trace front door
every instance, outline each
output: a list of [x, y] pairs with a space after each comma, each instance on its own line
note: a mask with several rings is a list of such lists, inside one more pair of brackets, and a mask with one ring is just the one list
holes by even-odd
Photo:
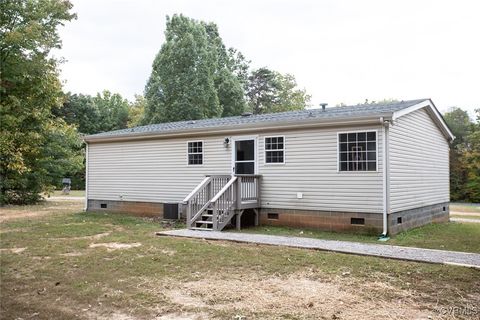
[[255, 174], [256, 160], [256, 139], [237, 139], [234, 141], [233, 160], [233, 170], [234, 174]]

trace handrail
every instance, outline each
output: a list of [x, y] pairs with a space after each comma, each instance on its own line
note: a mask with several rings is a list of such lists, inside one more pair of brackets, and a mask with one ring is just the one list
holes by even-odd
[[188, 195], [187, 196], [183, 201], [183, 203], [185, 203], [189, 201], [192, 197], [202, 189], [204, 185], [208, 183], [211, 179], [211, 177], [207, 176], [192, 192]]
[[231, 185], [237, 180], [237, 177], [235, 176], [233, 176], [223, 188], [212, 198], [210, 202], [213, 203], [214, 203], [219, 199], [222, 194], [226, 192]]

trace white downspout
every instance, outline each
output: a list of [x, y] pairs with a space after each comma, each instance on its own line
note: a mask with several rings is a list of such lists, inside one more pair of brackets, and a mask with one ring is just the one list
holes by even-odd
[[380, 120], [382, 124], [382, 163], [383, 197], [383, 231], [379, 239], [380, 240], [388, 240], [388, 196], [389, 198], [388, 191], [388, 161], [389, 163], [388, 156], [388, 138], [389, 126], [390, 122], [382, 117]]
[[86, 144], [85, 163], [86, 167], [85, 170], [85, 192], [84, 207], [84, 211], [87, 211], [88, 209], [88, 190], [89, 172], [89, 165], [88, 167], [89, 159], [89, 146], [87, 142], [85, 142]]

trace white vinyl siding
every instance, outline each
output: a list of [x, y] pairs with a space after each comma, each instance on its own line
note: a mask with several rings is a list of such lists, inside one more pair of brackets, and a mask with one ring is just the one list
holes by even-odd
[[390, 181], [390, 206], [391, 212], [395, 212], [415, 208], [436, 204], [449, 201], [449, 145], [444, 136], [428, 114], [425, 107], [399, 118], [390, 129], [389, 139]]
[[[382, 159], [378, 160], [378, 171], [350, 172], [337, 172], [338, 154], [337, 132], [354, 131], [377, 130], [377, 140], [382, 141], [381, 128], [380, 127], [346, 128], [336, 128], [269, 133], [268, 135], [260, 135], [259, 150], [264, 150], [264, 137], [279, 136], [284, 136], [285, 146], [288, 155], [284, 165], [280, 166], [273, 166], [266, 164], [263, 158], [265, 153], [260, 151], [259, 172], [262, 176], [261, 188], [262, 192], [262, 208], [277, 208], [353, 212], [382, 213]], [[303, 199], [297, 199], [297, 192], [303, 193]], [[381, 155], [381, 143], [378, 143], [378, 154]]]
[[152, 140], [89, 144], [89, 182], [88, 187], [89, 199], [108, 200], [114, 200], [158, 202], [182, 201], [207, 174], [229, 174], [231, 170], [231, 150], [224, 147], [224, 136], [212, 138], [202, 138], [203, 144], [203, 165], [188, 165], [187, 141], [194, 141], [190, 139], [174, 139]]
[[[337, 128], [327, 128], [276, 132], [258, 135], [257, 157], [258, 173], [262, 175], [261, 187], [263, 208], [275, 208], [353, 212], [363, 212], [382, 213], [382, 159], [378, 159], [378, 172], [337, 172], [337, 133], [347, 130]], [[203, 166], [187, 165], [187, 142], [193, 139], [164, 139], [107, 143], [89, 143], [89, 165], [88, 188], [89, 199], [158, 202], [182, 201], [206, 175], [221, 174], [230, 174], [232, 170], [232, 144], [227, 149], [223, 143], [226, 136], [198, 137], [203, 143]], [[265, 164], [264, 137], [284, 137], [284, 149], [288, 154], [288, 158], [282, 166]], [[355, 127], [348, 130], [377, 130], [377, 140], [381, 141], [381, 127]], [[303, 199], [297, 199], [297, 192], [303, 193]], [[378, 154], [381, 155], [381, 143], [378, 143]]]

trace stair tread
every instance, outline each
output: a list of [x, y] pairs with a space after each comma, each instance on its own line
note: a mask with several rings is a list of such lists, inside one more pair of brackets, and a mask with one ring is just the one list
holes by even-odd
[[199, 220], [195, 221], [195, 223], [208, 224], [213, 224], [213, 222], [211, 221], [206, 221]]

